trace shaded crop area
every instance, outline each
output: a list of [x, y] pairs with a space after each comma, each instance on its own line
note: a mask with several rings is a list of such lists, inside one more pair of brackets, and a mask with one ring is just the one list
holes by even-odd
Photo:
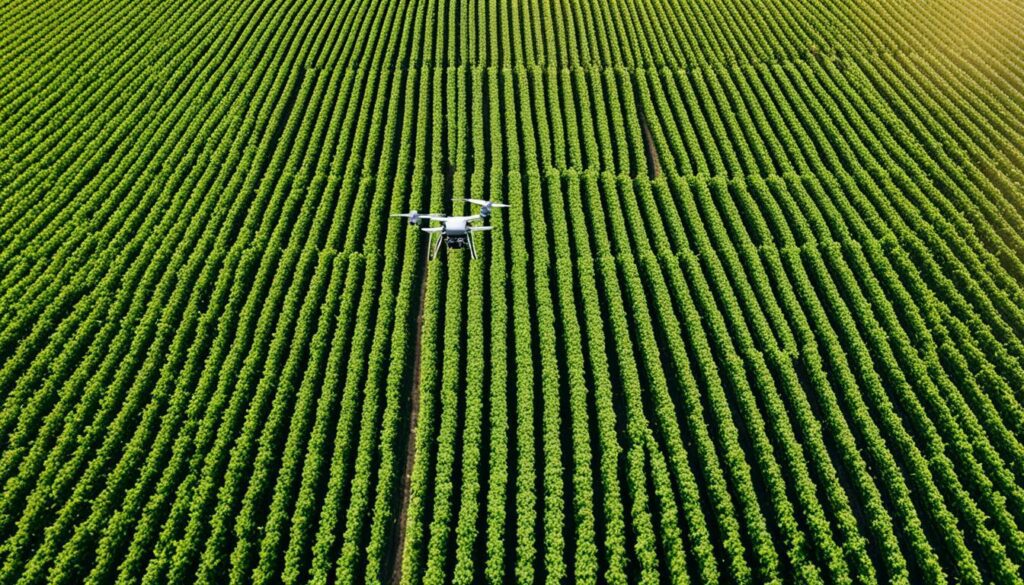
[[[261, 583], [458, 582], [1011, 583], [1024, 578], [1024, 9], [1006, 0], [912, 2], [591, 0], [181, 0], [0, 0], [0, 583]], [[508, 202], [478, 242], [480, 261], [456, 250], [426, 263], [425, 236], [388, 215], [406, 210], [469, 213], [457, 196]]]

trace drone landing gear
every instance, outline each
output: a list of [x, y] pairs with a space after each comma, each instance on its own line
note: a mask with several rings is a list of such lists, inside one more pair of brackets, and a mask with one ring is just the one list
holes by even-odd
[[454, 237], [448, 240], [444, 234], [438, 234], [436, 242], [432, 233], [428, 242], [428, 260], [434, 260], [438, 255], [441, 247], [443, 243], [447, 243], [449, 248], [461, 248], [468, 247], [472, 259], [477, 259], [478, 255], [472, 234], [471, 232], [462, 237]]
[[433, 243], [433, 235], [432, 233], [428, 242], [429, 255], [427, 259], [432, 260], [436, 258], [443, 240], [443, 235], [438, 235], [436, 243], [437, 244]]

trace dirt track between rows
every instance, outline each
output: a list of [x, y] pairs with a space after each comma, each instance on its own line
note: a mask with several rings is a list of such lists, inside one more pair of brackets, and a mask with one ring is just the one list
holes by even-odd
[[415, 443], [420, 401], [420, 365], [425, 298], [428, 250], [422, 255], [423, 259], [420, 274], [420, 292], [416, 323], [416, 333], [413, 351], [413, 363], [408, 395], [410, 401], [405, 463], [401, 477], [401, 500], [397, 519], [398, 525], [393, 549], [392, 568], [389, 583], [397, 583], [401, 582], [402, 557], [405, 543], [408, 509], [411, 492], [411, 477], [415, 456]]
[[641, 117], [641, 124], [649, 165], [649, 178], [655, 178], [661, 175], [661, 166], [657, 151], [647, 122], [645, 118]]

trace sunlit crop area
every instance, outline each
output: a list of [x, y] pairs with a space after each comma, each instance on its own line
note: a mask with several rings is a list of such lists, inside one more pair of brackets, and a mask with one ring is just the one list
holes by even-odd
[[[1008, 0], [863, 1], [811, 0], [0, 0], [0, 583], [360, 583], [364, 582], [733, 583], [1011, 583], [1024, 579], [1024, 7]], [[427, 262], [427, 235], [389, 215], [412, 210], [470, 214], [464, 196], [508, 203], [477, 241], [480, 259], [455, 249]]]

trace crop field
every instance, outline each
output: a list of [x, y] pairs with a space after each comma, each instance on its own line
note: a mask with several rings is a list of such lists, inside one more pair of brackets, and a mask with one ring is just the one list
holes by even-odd
[[[1024, 581], [1024, 3], [1008, 0], [177, 0], [0, 0], [0, 583], [634, 583], [1008, 583]], [[427, 262], [427, 235], [388, 215], [406, 210], [471, 213], [458, 196], [507, 202], [478, 240], [479, 260], [455, 249]]]

